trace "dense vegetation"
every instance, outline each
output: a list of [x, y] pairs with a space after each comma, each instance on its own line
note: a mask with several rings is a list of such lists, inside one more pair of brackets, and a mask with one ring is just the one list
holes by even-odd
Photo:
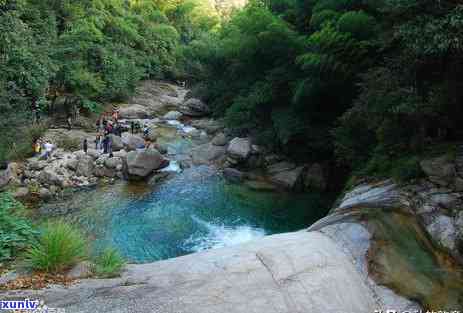
[[[90, 259], [90, 243], [87, 237], [76, 227], [62, 221], [49, 221], [41, 225], [34, 225], [27, 216], [25, 207], [8, 193], [2, 192], [0, 196], [0, 270], [18, 257], [25, 268], [35, 271], [51, 273], [61, 273], [71, 268], [79, 262]], [[92, 259], [94, 266], [91, 270], [99, 277], [118, 277], [125, 265], [125, 260], [115, 248], [108, 247]]]
[[0, 161], [23, 156], [31, 149], [31, 141], [37, 136], [28, 132], [29, 125], [40, 116], [43, 120], [49, 113], [57, 110], [73, 114], [79, 109], [85, 111], [97, 110], [101, 103], [124, 99], [132, 93], [138, 81], [147, 78], [170, 79], [183, 76], [177, 64], [182, 55], [182, 47], [203, 32], [214, 29], [219, 20], [218, 13], [206, 2], [198, 0], [95, 0], [0, 0], [0, 129], [3, 135], [0, 141]]
[[76, 0], [0, 0], [0, 126], [3, 135], [0, 146], [0, 161], [26, 155], [32, 140], [41, 134], [43, 127], [20, 127], [34, 119], [34, 108], [40, 109], [42, 118], [57, 109], [69, 112], [97, 110], [101, 103], [124, 99], [132, 93], [138, 81], [145, 78], [188, 79], [194, 87], [193, 94], [204, 99], [213, 107], [215, 116], [223, 117], [236, 134], [250, 134], [258, 141], [295, 158], [307, 161], [336, 160], [345, 169], [389, 173], [391, 165], [399, 163], [405, 178], [416, 174], [416, 158], [429, 143], [458, 140], [463, 126], [461, 110], [462, 86], [463, 6], [454, 0], [251, 0], [246, 7], [224, 18], [208, 0]]
[[207, 34], [191, 43], [186, 51], [193, 78], [196, 82], [195, 93], [211, 103], [217, 116], [224, 116], [228, 124], [238, 133], [249, 133], [264, 143], [303, 160], [337, 160], [344, 167], [356, 170], [367, 167], [369, 173], [391, 174], [392, 166], [399, 164], [398, 175], [407, 178], [418, 174], [415, 155], [419, 155], [427, 144], [458, 139], [463, 126], [461, 101], [463, 96], [462, 79], [463, 6], [452, 0], [384, 0], [380, 1], [358, 0], [268, 0], [252, 1], [217, 32]]
[[25, 249], [26, 249], [37, 233], [31, 224], [24, 215], [25, 210], [22, 204], [17, 201], [8, 193], [0, 193], [0, 263], [7, 261], [10, 261]]

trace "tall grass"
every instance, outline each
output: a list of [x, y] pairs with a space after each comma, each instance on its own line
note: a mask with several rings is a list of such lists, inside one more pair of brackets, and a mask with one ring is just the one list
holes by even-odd
[[61, 221], [47, 222], [41, 232], [37, 242], [25, 253], [25, 262], [26, 266], [33, 270], [50, 272], [54, 273], [63, 271], [71, 267], [81, 261], [87, 258], [88, 254], [88, 248], [87, 241], [82, 233], [71, 225]]
[[125, 262], [123, 258], [117, 250], [113, 248], [108, 248], [103, 251], [103, 253], [96, 258], [95, 263], [95, 272], [97, 276], [104, 278], [110, 278], [119, 276], [125, 265]]

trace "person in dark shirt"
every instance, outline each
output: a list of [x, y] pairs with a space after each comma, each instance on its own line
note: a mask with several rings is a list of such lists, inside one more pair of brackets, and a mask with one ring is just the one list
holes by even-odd
[[88, 143], [87, 139], [84, 139], [83, 144], [83, 150], [85, 153], [86, 154], [87, 154], [88, 148]]

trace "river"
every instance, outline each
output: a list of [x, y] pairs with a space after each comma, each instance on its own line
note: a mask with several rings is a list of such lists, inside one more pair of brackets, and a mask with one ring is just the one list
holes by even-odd
[[178, 136], [181, 125], [173, 125], [159, 128], [161, 135], [160, 142], [168, 146], [168, 156], [172, 160], [171, 165], [167, 170], [171, 172], [168, 178], [161, 181], [133, 182], [119, 181], [113, 184], [101, 184], [96, 187], [74, 192], [64, 198], [44, 204], [40, 209], [42, 216], [60, 218], [79, 226], [90, 238], [93, 252], [97, 252], [106, 247], [115, 247], [131, 262], [143, 263], [175, 257], [195, 252], [239, 244], [267, 235], [304, 229], [325, 215], [331, 204], [331, 197], [313, 193], [304, 193], [298, 194], [279, 192], [264, 192], [252, 190], [244, 185], [228, 183], [215, 167], [207, 165], [194, 166], [181, 170], [176, 161], [185, 159], [191, 149], [198, 143], [185, 136]]

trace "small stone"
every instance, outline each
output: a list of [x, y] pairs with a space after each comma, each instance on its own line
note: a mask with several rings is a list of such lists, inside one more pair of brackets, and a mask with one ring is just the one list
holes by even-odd
[[49, 189], [45, 188], [40, 188], [39, 193], [39, 197], [43, 200], [47, 200], [51, 199], [53, 195], [50, 191]]
[[67, 274], [67, 277], [71, 279], [79, 279], [88, 278], [92, 276], [93, 274], [93, 264], [87, 261], [83, 261], [74, 266]]
[[29, 194], [29, 189], [25, 187], [20, 187], [14, 192], [13, 196], [16, 198], [26, 198]]

